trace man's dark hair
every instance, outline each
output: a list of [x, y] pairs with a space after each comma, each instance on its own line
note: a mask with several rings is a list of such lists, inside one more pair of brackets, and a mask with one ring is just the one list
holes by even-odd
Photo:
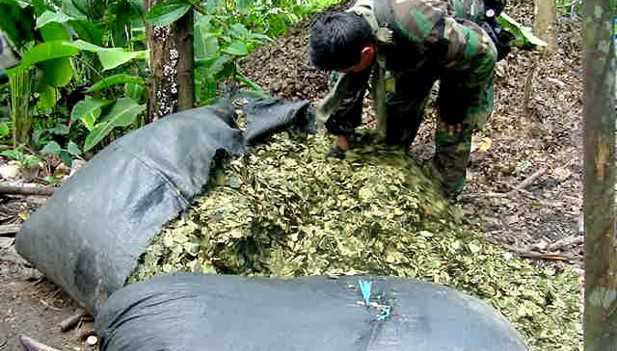
[[361, 50], [367, 45], [375, 42], [371, 27], [365, 19], [358, 15], [348, 12], [342, 13], [330, 13], [323, 15], [316, 20], [312, 26], [310, 40], [310, 56], [312, 64], [319, 69], [328, 70], [340, 70], [348, 68], [358, 63], [360, 59]]

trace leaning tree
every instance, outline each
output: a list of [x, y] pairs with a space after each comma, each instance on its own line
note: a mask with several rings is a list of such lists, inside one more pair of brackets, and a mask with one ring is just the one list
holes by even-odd
[[584, 5], [584, 145], [585, 172], [584, 177], [585, 266], [585, 306], [584, 319], [585, 351], [617, 350], [617, 243], [615, 227], [615, 112], [615, 37], [614, 25], [616, 0], [585, 0]]

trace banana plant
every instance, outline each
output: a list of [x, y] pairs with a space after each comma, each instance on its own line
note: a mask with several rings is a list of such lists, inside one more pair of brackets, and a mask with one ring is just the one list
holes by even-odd
[[[91, 53], [95, 55], [101, 68], [100, 73], [110, 72], [120, 66], [136, 60], [146, 60], [147, 50], [134, 51], [116, 47], [108, 48], [101, 45], [105, 42], [104, 25], [90, 20], [87, 16], [99, 10], [86, 5], [84, 1], [70, 0], [59, 5], [70, 3], [75, 6], [63, 6], [52, 7], [40, 2], [29, 4], [14, 0], [0, 0], [0, 10], [13, 15], [12, 20], [0, 19], [0, 29], [8, 33], [12, 33], [12, 38], [15, 43], [19, 43], [22, 55], [21, 63], [16, 67], [8, 71], [10, 79], [13, 133], [16, 144], [27, 144], [31, 138], [32, 115], [30, 108], [30, 96], [35, 92], [39, 97], [39, 105], [52, 109], [59, 98], [57, 91], [71, 82], [75, 76], [75, 67], [74, 58], [83, 53]], [[111, 118], [111, 126], [88, 129], [91, 134], [86, 139], [85, 150], [90, 149], [102, 139], [101, 134], [109, 134], [110, 130], [126, 124], [126, 112], [122, 118]], [[126, 82], [128, 96], [139, 96], [138, 90], [143, 90], [143, 80]], [[101, 84], [95, 86], [88, 92], [94, 92], [108, 86], [119, 84], [118, 75], [101, 79]], [[117, 109], [111, 108], [114, 114], [123, 109], [126, 105], [119, 105]], [[32, 25], [31, 29], [26, 26], [16, 27], [19, 22]], [[53, 145], [46, 150], [52, 153], [58, 149]], [[58, 8], [66, 8], [72, 15], [66, 13]], [[126, 102], [126, 100], [118, 100], [117, 104]]]

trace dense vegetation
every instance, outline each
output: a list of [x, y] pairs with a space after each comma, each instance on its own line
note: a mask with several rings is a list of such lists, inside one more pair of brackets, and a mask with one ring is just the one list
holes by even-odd
[[[8, 72], [11, 81], [0, 85], [0, 142], [3, 156], [17, 161], [24, 169], [40, 167], [43, 160], [70, 165], [75, 158], [88, 157], [117, 137], [144, 124], [149, 74], [146, 33], [146, 24], [165, 25], [177, 18], [182, 11], [195, 10], [195, 59], [196, 105], [203, 105], [212, 101], [223, 81], [235, 80], [258, 90], [258, 87], [236, 70], [236, 62], [259, 46], [284, 33], [288, 27], [307, 15], [324, 9], [340, 0], [308, 0], [210, 1], [188, 5], [188, 1], [166, 1], [146, 13], [142, 0], [36, 0], [32, 1], [0, 0], [0, 11], [11, 15], [0, 18], [0, 28], [9, 35], [22, 57], [22, 64]], [[44, 180], [52, 183], [58, 180], [52, 176]]]

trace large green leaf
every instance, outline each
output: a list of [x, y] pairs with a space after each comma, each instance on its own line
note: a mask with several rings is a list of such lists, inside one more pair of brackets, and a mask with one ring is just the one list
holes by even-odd
[[243, 24], [237, 23], [230, 27], [230, 33], [231, 35], [241, 39], [248, 39], [250, 35], [250, 32]]
[[76, 40], [76, 41], [68, 43], [66, 43], [66, 45], [73, 47], [77, 49], [91, 52], [95, 52], [95, 53], [101, 50], [106, 50], [107, 48], [85, 41], [81, 40]]
[[102, 107], [103, 107], [110, 103], [110, 101], [96, 99], [90, 96], [86, 96], [86, 98], [75, 105], [72, 111], [71, 116], [71, 121], [81, 120], [89, 131], [93, 129], [98, 118], [100, 116]]
[[109, 70], [117, 67], [132, 60], [137, 59], [147, 59], [148, 50], [138, 51], [126, 51], [120, 48], [104, 49], [96, 53], [102, 65], [104, 70]]
[[98, 25], [94, 23], [88, 21], [82, 20], [72, 20], [68, 23], [73, 27], [79, 38], [91, 43], [98, 45], [103, 45], [103, 36], [104, 32], [102, 28]]
[[36, 23], [36, 28], [39, 29], [50, 23], [66, 23], [74, 18], [69, 16], [62, 12], [45, 11], [41, 16], [37, 18]]
[[42, 15], [45, 11], [50, 10], [51, 10], [51, 2], [47, 0], [22, 0], [18, 1], [23, 5], [27, 5], [29, 7], [33, 7], [35, 11], [35, 13], [37, 17]]
[[50, 22], [52, 23], [47, 23], [44, 27], [40, 29], [44, 41], [50, 41], [63, 40], [67, 41], [71, 40], [71, 36], [65, 25], [60, 23]]
[[50, 141], [50, 142], [46, 144], [44, 148], [41, 151], [42, 154], [55, 155], [55, 156], [59, 155], [62, 150], [62, 149], [58, 143], [54, 141]]
[[24, 1], [10, 0], [0, 0], [0, 4], [5, 4], [15, 6], [21, 8], [28, 6], [29, 5], [23, 2]]
[[148, 12], [145, 19], [151, 24], [157, 26], [167, 26], [174, 22], [186, 14], [192, 7], [187, 1], [177, 0], [170, 0], [155, 4]]
[[[68, 40], [70, 36], [65, 26], [69, 25], [72, 27], [79, 38], [98, 45], [102, 45], [103, 30], [96, 24], [86, 20], [82, 17], [76, 18], [68, 15], [60, 11], [56, 12], [50, 11], [45, 11], [37, 20], [36, 28], [41, 29], [44, 37], [46, 41], [63, 39]], [[50, 31], [49, 28], [53, 28], [57, 31], [62, 27], [65, 31], [58, 33], [63, 35], [63, 37], [59, 37], [56, 35], [53, 39], [46, 36], [46, 31]], [[55, 26], [50, 26], [51, 24], [55, 24]]]
[[109, 123], [113, 127], [126, 127], [130, 125], [134, 122], [136, 117], [142, 112], [145, 111], [146, 106], [139, 104], [132, 99], [127, 97], [123, 97], [117, 101], [105, 120], [104, 123]]
[[499, 24], [504, 28], [513, 34], [516, 37], [510, 45], [516, 47], [522, 48], [535, 47], [543, 47], [548, 44], [542, 40], [534, 35], [531, 28], [522, 25], [515, 20], [509, 16], [503, 11], [497, 19]]
[[227, 47], [222, 50], [223, 52], [236, 56], [244, 56], [248, 55], [249, 52], [247, 47], [246, 44], [240, 41], [234, 41]]
[[[79, 0], [64, 0], [62, 3], [62, 10], [69, 16], [80, 19], [87, 20], [88, 18], [86, 10], [82, 7]], [[78, 6], [75, 5], [76, 2]]]
[[21, 63], [18, 67], [24, 69], [41, 62], [54, 59], [73, 56], [79, 53], [79, 49], [73, 46], [68, 42], [60, 40], [53, 41], [45, 42], [37, 45], [26, 52], [23, 56]]
[[71, 155], [76, 157], [81, 155], [81, 151], [78, 146], [78, 145], [73, 142], [74, 141], [69, 141], [67, 148], [68, 153]]
[[56, 88], [47, 84], [40, 84], [37, 90], [39, 94], [39, 98], [37, 102], [37, 108], [42, 111], [51, 110], [55, 107], [58, 99], [58, 94]]
[[132, 76], [127, 74], [117, 74], [105, 78], [99, 81], [87, 90], [88, 93], [93, 93], [99, 91], [99, 90], [108, 88], [115, 85], [128, 83], [132, 83], [144, 85], [145, 83], [144, 79], [140, 77], [136, 76]]
[[196, 67], [202, 68], [205, 67], [208, 76], [214, 77], [224, 70], [226, 64], [232, 61], [231, 57], [227, 55], [221, 55], [221, 56], [214, 58], [196, 60], [195, 63]]
[[66, 57], [43, 61], [36, 65], [42, 70], [43, 74], [43, 80], [48, 84], [53, 87], [62, 87], [67, 85], [71, 80], [73, 76], [73, 68], [70, 59]]
[[218, 55], [220, 50], [217, 35], [213, 33], [206, 32], [202, 32], [200, 29], [195, 32], [195, 56], [199, 59], [206, 59], [214, 57]]
[[124, 97], [118, 100], [104, 121], [98, 124], [89, 134], [86, 139], [84, 147], [84, 151], [88, 151], [98, 144], [102, 140], [116, 127], [126, 127], [133, 123], [138, 115], [147, 109], [145, 105], [141, 105], [129, 98]]
[[65, 44], [76, 49], [83, 50], [96, 53], [104, 69], [107, 70], [115, 68], [134, 59], [146, 59], [148, 55], [148, 50], [136, 51], [127, 51], [122, 48], [106, 48], [86, 42], [82, 40], [75, 40], [77, 41]]
[[130, 83], [126, 83], [125, 88], [126, 96], [127, 96], [138, 102], [141, 102], [145, 100], [145, 94], [146, 90], [144, 84], [140, 84], [132, 83], [128, 82]]

